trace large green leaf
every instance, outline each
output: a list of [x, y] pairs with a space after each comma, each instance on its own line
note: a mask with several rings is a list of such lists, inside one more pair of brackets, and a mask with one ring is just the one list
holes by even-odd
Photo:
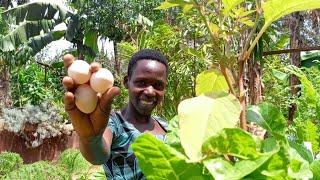
[[243, 0], [222, 0], [224, 7], [224, 11], [223, 9], [224, 14], [228, 15], [229, 12], [238, 5], [242, 3], [243, 2], [245, 1]]
[[311, 170], [308, 162], [302, 158], [296, 150], [292, 148], [289, 148], [288, 151], [290, 162], [290, 163], [288, 166], [288, 174], [291, 178], [296, 179], [308, 179], [312, 178], [313, 174]]
[[272, 69], [272, 74], [278, 79], [282, 81], [287, 80], [289, 76], [287, 73], [282, 72], [275, 69]]
[[317, 101], [319, 97], [319, 96], [316, 90], [306, 76], [300, 69], [295, 66], [288, 66], [287, 65], [286, 70], [295, 75], [299, 78], [300, 81], [303, 86], [303, 94], [306, 98], [309, 105], [313, 107], [316, 107], [317, 105]]
[[199, 96], [200, 94], [207, 93], [216, 93], [220, 91], [228, 91], [229, 89], [228, 85], [224, 77], [220, 71], [213, 69], [212, 70], [208, 70], [201, 73], [197, 76], [196, 81], [196, 95]]
[[228, 128], [224, 129], [216, 135], [211, 137], [206, 141], [203, 144], [202, 149], [202, 153], [207, 156], [214, 155], [229, 155], [237, 157], [243, 159], [252, 159], [256, 158], [260, 156], [260, 153], [257, 151], [258, 149], [255, 141], [250, 134], [238, 128]]
[[[278, 146], [276, 147], [280, 147], [278, 152], [272, 155], [269, 160], [253, 172], [246, 177], [246, 178], [251, 179], [269, 179], [267, 178], [274, 179], [288, 179], [287, 170], [287, 165], [289, 164], [289, 160], [287, 156], [288, 156], [285, 148], [282, 147], [284, 146]], [[270, 140], [273, 141], [270, 138], [269, 142], [266, 143], [270, 143]]]
[[278, 134], [279, 135], [283, 135], [285, 126], [286, 126], [286, 121], [283, 115], [279, 109], [275, 106], [269, 103], [263, 103], [258, 105], [250, 106], [247, 111], [247, 120], [250, 122], [254, 122], [256, 123], [266, 130], [274, 135]]
[[31, 47], [32, 51], [31, 54], [34, 55], [37, 53], [47, 45], [53, 41], [55, 41], [61, 39], [64, 35], [65, 31], [61, 30], [63, 31], [52, 31], [46, 34], [37, 36], [30, 38], [27, 44], [28, 47]]
[[320, 179], [320, 160], [316, 160], [315, 162], [314, 160], [310, 166], [311, 170], [313, 173], [313, 179], [316, 180]]
[[262, 6], [264, 12], [265, 24], [269, 25], [270, 24], [274, 21], [280, 18], [293, 12], [300, 11], [315, 9], [320, 8], [320, 1], [318, 0], [269, 0], [267, 1], [263, 1]]
[[180, 6], [184, 8], [187, 8], [188, 10], [184, 9], [184, 12], [186, 12], [191, 9], [193, 4], [193, 2], [188, 0], [167, 0], [163, 2], [162, 2], [160, 6], [154, 9], [158, 10], [162, 10], [167, 9], [173, 7]]
[[289, 141], [289, 145], [299, 153], [299, 155], [310, 163], [313, 161], [313, 156], [310, 150], [307, 149], [304, 145]]
[[5, 52], [14, 50], [20, 45], [24, 43], [28, 42], [29, 38], [39, 35], [43, 32], [44, 33], [46, 33], [52, 30], [56, 24], [55, 20], [43, 20], [39, 21], [27, 21], [23, 23], [14, 30], [5, 36], [0, 42], [0, 49]]
[[46, 19], [46, 20], [50, 20], [54, 19], [58, 22], [62, 22], [63, 21], [72, 13], [70, 12], [64, 7], [51, 2], [31, 2], [33, 3], [29, 3], [15, 7], [4, 12], [5, 15], [10, 15], [15, 17], [16, 23], [17, 24], [24, 21], [38, 21]]
[[166, 145], [162, 142], [149, 133], [145, 133], [137, 138], [131, 146], [138, 161], [139, 166], [147, 179], [154, 179], [156, 180], [161, 179], [165, 180], [166, 179], [202, 179], [209, 179], [211, 178], [202, 174], [202, 169], [201, 165], [193, 163], [186, 163], [186, 157], [181, 154], [170, 147]]
[[272, 155], [276, 153], [279, 150], [277, 149], [273, 151], [270, 151], [272, 152], [262, 154], [261, 156], [255, 159], [237, 161], [235, 164], [231, 164], [231, 163], [221, 158], [206, 160], [204, 162], [205, 167], [207, 168], [214, 178], [221, 180], [231, 180], [240, 179], [251, 173], [257, 169], [272, 157]]
[[98, 42], [97, 44], [98, 36], [98, 32], [96, 31], [90, 31], [86, 33], [84, 37], [84, 43], [87, 47], [91, 48], [94, 52], [98, 52]]
[[209, 95], [201, 95], [197, 97], [185, 100], [180, 103], [178, 107], [178, 111], [180, 132], [180, 137], [181, 143], [187, 155], [191, 161], [198, 161], [202, 159], [201, 147], [204, 141], [210, 137], [214, 135], [224, 128], [231, 128], [235, 127], [238, 121], [241, 109], [240, 105], [236, 97], [230, 94], [225, 93], [219, 96]]

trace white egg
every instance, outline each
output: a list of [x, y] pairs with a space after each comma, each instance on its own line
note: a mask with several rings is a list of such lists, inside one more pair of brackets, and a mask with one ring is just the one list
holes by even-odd
[[68, 76], [72, 78], [75, 82], [77, 84], [83, 84], [87, 82], [90, 78], [91, 74], [90, 70], [90, 66], [86, 61], [80, 60], [76, 60], [69, 66], [68, 71]]
[[93, 73], [90, 79], [90, 85], [94, 91], [95, 90], [97, 92], [102, 94], [107, 90], [113, 86], [114, 82], [114, 78], [111, 72], [108, 70], [104, 68], [100, 68], [97, 72]]
[[87, 84], [81, 84], [76, 90], [74, 94], [75, 98], [75, 103], [79, 110], [85, 113], [90, 113], [94, 111], [97, 105], [98, 99], [97, 93]]

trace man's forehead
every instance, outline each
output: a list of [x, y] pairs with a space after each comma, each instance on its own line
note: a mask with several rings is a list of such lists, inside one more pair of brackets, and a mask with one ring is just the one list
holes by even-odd
[[164, 64], [156, 60], [148, 59], [143, 59], [136, 62], [138, 63], [135, 65], [140, 67], [138, 68], [143, 68], [156, 69], [163, 68], [163, 66], [166, 70], [166, 68]]

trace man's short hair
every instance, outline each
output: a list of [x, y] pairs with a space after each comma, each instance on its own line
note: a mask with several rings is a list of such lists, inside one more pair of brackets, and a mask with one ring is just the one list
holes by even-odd
[[160, 52], [156, 50], [150, 49], [142, 49], [134, 54], [130, 60], [128, 66], [127, 74], [129, 78], [130, 78], [136, 65], [137, 61], [142, 60], [154, 60], [159, 62], [165, 65], [166, 69], [167, 76], [168, 74], [168, 63], [166, 57]]

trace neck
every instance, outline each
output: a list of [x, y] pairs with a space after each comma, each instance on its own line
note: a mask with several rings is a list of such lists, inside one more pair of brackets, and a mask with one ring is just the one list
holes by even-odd
[[151, 114], [149, 115], [144, 115], [140, 113], [133, 107], [129, 103], [121, 112], [121, 113], [127, 121], [128, 121], [134, 124], [146, 124], [150, 122], [151, 120]]

